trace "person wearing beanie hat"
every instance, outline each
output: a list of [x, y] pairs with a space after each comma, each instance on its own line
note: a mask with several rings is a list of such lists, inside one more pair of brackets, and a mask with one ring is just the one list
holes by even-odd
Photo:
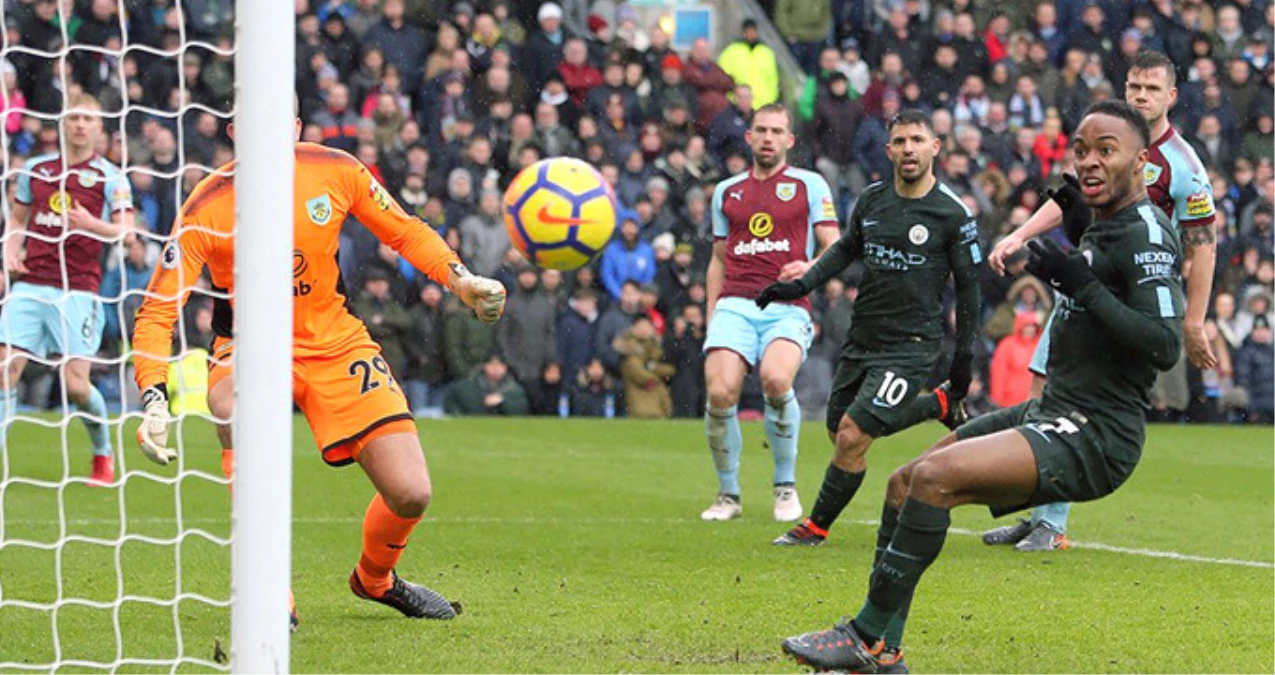
[[519, 61], [520, 67], [530, 89], [534, 91], [541, 90], [551, 74], [555, 73], [563, 58], [564, 43], [569, 35], [563, 26], [563, 11], [561, 6], [555, 2], [548, 2], [541, 5], [537, 12], [538, 29], [531, 32], [525, 44]]
[[546, 21], [561, 21], [563, 17], [563, 12], [561, 7], [555, 2], [547, 2], [539, 7], [537, 14], [537, 20], [541, 25], [542, 29], [548, 32], [553, 32], [558, 26], [546, 25]]

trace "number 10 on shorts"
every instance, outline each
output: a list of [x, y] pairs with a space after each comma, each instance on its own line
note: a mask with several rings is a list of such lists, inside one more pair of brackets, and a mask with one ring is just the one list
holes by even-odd
[[882, 383], [876, 393], [873, 403], [880, 407], [895, 407], [907, 397], [908, 383], [906, 379], [897, 376], [893, 371], [887, 370], [884, 374]]

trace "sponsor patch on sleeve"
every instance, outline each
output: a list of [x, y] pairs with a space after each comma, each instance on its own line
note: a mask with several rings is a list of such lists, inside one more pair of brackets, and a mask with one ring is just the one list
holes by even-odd
[[836, 210], [832, 199], [829, 195], [822, 198], [822, 214], [824, 220], [836, 220]]
[[1189, 195], [1186, 200], [1186, 215], [1190, 218], [1201, 217], [1209, 215], [1214, 212], [1211, 196], [1205, 191], [1200, 191]]

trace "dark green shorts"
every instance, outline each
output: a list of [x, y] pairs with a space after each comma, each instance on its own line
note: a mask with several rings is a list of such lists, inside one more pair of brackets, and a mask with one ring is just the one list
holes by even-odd
[[923, 421], [914, 410], [908, 409], [925, 386], [939, 356], [937, 349], [918, 353], [879, 354], [847, 347], [839, 360], [833, 382], [827, 410], [827, 428], [832, 433], [836, 433], [843, 415], [848, 415], [864, 433], [874, 438], [885, 437]]
[[1055, 414], [1045, 413], [1039, 400], [1031, 400], [1024, 403], [976, 418], [957, 429], [957, 438], [963, 440], [988, 435], [1010, 429], [1018, 431], [1028, 440], [1037, 464], [1038, 485], [1035, 493], [1027, 503], [1011, 507], [991, 507], [992, 515], [997, 517], [1037, 505], [1059, 502], [1080, 502], [1098, 499], [1115, 491], [1131, 474], [1136, 465], [1110, 459], [1104, 451], [1103, 433], [1081, 413]]

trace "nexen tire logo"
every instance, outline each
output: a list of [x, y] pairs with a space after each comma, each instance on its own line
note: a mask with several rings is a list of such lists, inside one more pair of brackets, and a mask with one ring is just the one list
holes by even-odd
[[789, 252], [791, 249], [791, 242], [786, 239], [777, 241], [753, 239], [752, 240], [739, 242], [733, 250], [734, 255], [753, 255], [774, 252]]

